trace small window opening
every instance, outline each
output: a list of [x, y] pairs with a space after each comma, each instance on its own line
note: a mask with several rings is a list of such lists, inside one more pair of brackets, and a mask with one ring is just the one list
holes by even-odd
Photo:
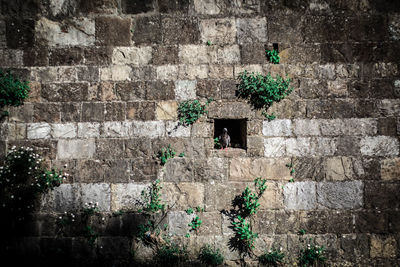
[[239, 148], [246, 149], [247, 147], [247, 120], [245, 119], [215, 119], [214, 122], [214, 138], [220, 137], [223, 132], [224, 127], [228, 130], [228, 134], [230, 137], [231, 142], [230, 147], [235, 148]]
[[279, 51], [278, 47], [278, 43], [273, 43], [273, 49]]

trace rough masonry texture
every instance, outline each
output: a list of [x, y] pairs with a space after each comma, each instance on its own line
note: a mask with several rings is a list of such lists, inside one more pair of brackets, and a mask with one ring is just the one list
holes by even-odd
[[[139, 203], [141, 192], [157, 179], [162, 179], [162, 200], [172, 209], [162, 221], [168, 224], [172, 240], [187, 245], [193, 258], [203, 244], [210, 243], [220, 247], [229, 265], [239, 265], [239, 254], [229, 249], [228, 242], [233, 233], [225, 211], [231, 208], [233, 198], [257, 177], [267, 178], [268, 188], [260, 202], [260, 210], [255, 219], [254, 231], [259, 233], [255, 251], [257, 255], [273, 247], [282, 247], [292, 267], [302, 245], [297, 231], [304, 229], [307, 235], [326, 247], [328, 263], [332, 266], [400, 266], [400, 74], [400, 3], [395, 0], [350, 0], [346, 1], [326, 0], [148, 0], [144, 1], [124, 0], [0, 0], [0, 69], [11, 70], [18, 78], [29, 80], [32, 91], [24, 106], [9, 109], [9, 116], [0, 123], [0, 155], [4, 156], [11, 146], [33, 146], [53, 168], [65, 166], [71, 176], [64, 184], [43, 197], [30, 225], [11, 251], [20, 257], [53, 257], [57, 247], [63, 256], [81, 262], [99, 258], [110, 266], [129, 257], [131, 242], [138, 225], [147, 222], [137, 213], [113, 216], [113, 211], [142, 209], [143, 204]], [[268, 122], [259, 112], [235, 97], [238, 74], [243, 70], [291, 76], [294, 93], [269, 109], [277, 114], [277, 119]], [[78, 211], [89, 201], [98, 202], [103, 218], [95, 226], [98, 233], [97, 250], [90, 248], [81, 230], [72, 227], [61, 238], [58, 234], [56, 220], [61, 213]], [[246, 119], [246, 149], [230, 148], [224, 151], [214, 149], [214, 119]], [[177, 108], [181, 101], [192, 99], [204, 100], [214, 98], [208, 109], [209, 113], [189, 128], [178, 125]], [[200, 215], [204, 225], [189, 238], [184, 238], [193, 215], [187, 215], [184, 210], [198, 206], [206, 209]], [[184, 157], [175, 157], [162, 167], [153, 156], [169, 144], [178, 154], [184, 151]], [[268, 62], [264, 51], [278, 45], [281, 61], [277, 66]], [[140, 259], [151, 259], [148, 248], [136, 254]], [[291, 175], [287, 163], [292, 163], [295, 172]], [[257, 265], [254, 257], [247, 264]]]

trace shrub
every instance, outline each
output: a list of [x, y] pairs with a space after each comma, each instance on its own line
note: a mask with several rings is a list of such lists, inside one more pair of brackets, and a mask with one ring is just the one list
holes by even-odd
[[161, 161], [161, 165], [165, 165], [168, 160], [169, 159], [174, 158], [176, 154], [176, 152], [172, 149], [170, 145], [168, 145], [168, 147], [164, 148], [166, 147], [161, 148], [161, 149], [156, 156]]
[[279, 102], [291, 93], [294, 89], [290, 85], [290, 78], [285, 79], [278, 75], [274, 79], [269, 73], [265, 76], [260, 74], [250, 73], [250, 74], [246, 71], [239, 74], [240, 83], [236, 92], [236, 96], [240, 98], [245, 99], [256, 109], [263, 109], [263, 115], [270, 119], [275, 119], [274, 115], [269, 115], [266, 113], [269, 107], [271, 107], [274, 102]]
[[179, 247], [178, 245], [174, 244], [166, 244], [161, 246], [156, 250], [155, 259], [156, 263], [160, 266], [175, 266], [187, 260], [188, 258], [188, 253], [186, 249], [186, 247]]
[[219, 249], [216, 249], [216, 248], [209, 245], [206, 245], [201, 248], [199, 256], [199, 260], [204, 264], [206, 265], [215, 266], [222, 265], [224, 261], [224, 258]]
[[2, 109], [7, 106], [19, 106], [23, 104], [23, 102], [28, 96], [30, 89], [28, 81], [21, 81], [13, 76], [10, 72], [4, 72], [0, 69], [0, 108]]
[[195, 123], [202, 115], [207, 114], [207, 109], [206, 111], [207, 106], [213, 101], [211, 98], [207, 100], [205, 104], [201, 104], [199, 100], [189, 100], [181, 102], [178, 107], [178, 115], [179, 123], [184, 126], [189, 126]]
[[147, 190], [143, 190], [141, 193], [145, 206], [142, 210], [149, 212], [156, 212], [160, 210], [164, 210], [165, 206], [165, 204], [161, 204], [161, 194], [160, 192], [162, 188], [161, 181], [158, 179], [152, 183]]
[[258, 257], [258, 260], [261, 265], [272, 266], [278, 266], [278, 265], [283, 263], [283, 260], [285, 256], [285, 254], [279, 250], [275, 249], [273, 249], [267, 252]]
[[309, 242], [306, 247], [301, 249], [300, 251], [299, 260], [300, 266], [304, 267], [308, 266], [312, 266], [315, 264], [319, 263], [323, 264], [324, 263], [326, 259], [324, 255], [324, 246], [319, 246], [315, 244], [312, 243], [312, 239], [310, 238]]
[[266, 55], [269, 61], [274, 64], [279, 64], [280, 60], [280, 58], [278, 50], [274, 49], [272, 50], [266, 50]]

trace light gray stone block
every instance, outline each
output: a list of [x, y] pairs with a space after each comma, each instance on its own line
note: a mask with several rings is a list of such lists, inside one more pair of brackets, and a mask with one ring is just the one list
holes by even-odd
[[124, 183], [112, 184], [111, 187], [112, 200], [111, 205], [111, 211], [117, 211], [122, 209], [127, 210], [135, 210], [143, 208], [144, 204], [141, 196], [141, 192], [146, 189], [151, 185], [149, 184], [145, 184]]
[[394, 137], [384, 136], [377, 136], [373, 137], [365, 137], [361, 139], [360, 144], [361, 155], [372, 156], [395, 156], [399, 154], [399, 143], [398, 139]]
[[51, 128], [50, 124], [46, 123], [31, 123], [27, 125], [27, 138], [30, 139], [45, 139], [50, 138]]
[[177, 100], [180, 101], [184, 100], [195, 99], [196, 97], [196, 84], [197, 84], [196, 80], [177, 80], [175, 83], [175, 95]]
[[343, 182], [325, 182], [317, 184], [317, 200], [319, 208], [342, 209], [355, 209], [363, 207], [363, 181], [345, 181]]
[[287, 209], [302, 210], [306, 210], [315, 209], [317, 204], [316, 199], [316, 182], [292, 182], [294, 183], [289, 183], [284, 186], [283, 195], [284, 193], [284, 204]]
[[274, 120], [269, 122], [264, 120], [263, 125], [263, 135], [266, 136], [278, 136], [276, 137], [283, 136], [291, 136], [292, 134], [292, 122], [289, 120]]
[[95, 152], [95, 143], [93, 139], [89, 139], [81, 140], [72, 139], [70, 140], [59, 140], [57, 144], [57, 159], [79, 159], [92, 158]]
[[64, 124], [54, 124], [50, 125], [52, 126], [51, 134], [53, 138], [58, 139], [75, 138], [77, 135], [77, 125], [73, 123], [66, 123]]
[[94, 203], [98, 203], [98, 209], [101, 211], [110, 211], [111, 201], [111, 191], [110, 184], [102, 183], [94, 183], [92, 184], [81, 184], [81, 206], [85, 208], [85, 203], [91, 202]]

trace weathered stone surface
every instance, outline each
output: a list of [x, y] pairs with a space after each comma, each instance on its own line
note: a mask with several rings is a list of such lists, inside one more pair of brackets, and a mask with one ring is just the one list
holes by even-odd
[[273, 136], [291, 136], [292, 134], [292, 124], [290, 120], [274, 120], [269, 122], [264, 120], [263, 125], [263, 135], [268, 137]]
[[294, 183], [289, 183], [284, 186], [283, 194], [284, 196], [284, 204], [287, 209], [302, 210], [306, 210], [315, 209], [317, 206], [317, 201], [316, 186], [317, 186], [315, 182], [292, 182]]
[[295, 119], [293, 127], [295, 129], [293, 130], [295, 135], [298, 136], [316, 136], [321, 135], [320, 126], [319, 120], [296, 120]]
[[50, 138], [51, 128], [51, 126], [47, 123], [33, 123], [27, 125], [27, 138], [30, 139], [35, 139]]
[[81, 117], [82, 122], [100, 122], [104, 121], [104, 105], [103, 103], [99, 103], [87, 102], [89, 103], [84, 102], [82, 105], [82, 119]]
[[130, 46], [131, 34], [130, 30], [131, 24], [131, 20], [127, 18], [126, 19], [115, 17], [97, 17], [95, 23], [95, 31], [96, 43], [99, 45], [106, 45], [125, 46]]
[[165, 180], [168, 182], [189, 182], [193, 181], [193, 164], [189, 159], [183, 158], [173, 158], [175, 159], [171, 159], [166, 163], [165, 170]]
[[204, 79], [208, 77], [209, 69], [207, 65], [179, 65], [179, 71], [178, 78], [184, 80], [189, 80]]
[[176, 80], [178, 75], [178, 66], [172, 65], [162, 65], [156, 67], [156, 75], [157, 79], [162, 80]]
[[284, 138], [280, 137], [277, 137], [273, 138], [265, 138], [264, 141], [264, 153], [265, 157], [282, 157], [286, 155], [286, 141]]
[[267, 182], [266, 185], [267, 185], [267, 189], [266, 190], [262, 196], [259, 201], [260, 207], [260, 209], [280, 209], [284, 208], [284, 202], [283, 191], [281, 187], [282, 185], [278, 183], [274, 182]]
[[127, 14], [136, 14], [152, 12], [154, 9], [155, 2], [154, 0], [148, 1], [137, 1], [123, 0], [121, 3], [123, 12]]
[[156, 80], [158, 81], [152, 81], [146, 82], [146, 99], [149, 100], [175, 100], [174, 83], [171, 81], [162, 81]]
[[73, 178], [77, 180], [76, 181], [76, 182], [85, 183], [100, 183], [104, 182], [104, 171], [102, 167], [102, 162], [99, 160], [79, 160], [77, 163], [76, 170], [77, 168], [77, 175]]
[[226, 19], [209, 19], [200, 21], [200, 27], [201, 39], [202, 43], [206, 43], [210, 40], [212, 44], [234, 44], [236, 37], [236, 24], [234, 18], [228, 18]]
[[143, 207], [145, 205], [141, 201], [141, 192], [146, 189], [149, 185], [145, 184], [129, 183], [119, 183], [115, 184], [111, 184], [111, 199], [112, 197], [111, 205], [111, 211], [117, 211], [125, 209], [126, 210], [135, 210]]
[[210, 183], [214, 181], [216, 182], [227, 181], [228, 179], [228, 162], [226, 159], [216, 158], [209, 158], [205, 159], [197, 160], [193, 162], [194, 174], [194, 181], [199, 182], [204, 182], [209, 181]]
[[108, 121], [123, 121], [125, 120], [126, 108], [126, 103], [120, 102], [109, 102], [105, 104], [105, 120]]
[[155, 120], [155, 115], [156, 103], [152, 102], [127, 102], [127, 109], [126, 107], [127, 112], [126, 116], [128, 120]]
[[136, 121], [132, 123], [132, 132], [133, 136], [146, 137], [160, 137], [165, 135], [165, 126], [164, 122], [160, 121]]
[[15, 67], [19, 66], [23, 64], [23, 51], [19, 50], [14, 50], [8, 49], [10, 50], [1, 49], [0, 57], [1, 63], [2, 61], [2, 66]]
[[304, 138], [298, 137], [300, 138], [290, 138], [285, 141], [286, 147], [286, 155], [291, 156], [329, 156], [333, 155], [336, 150], [336, 145], [333, 139], [327, 138]]
[[176, 184], [168, 183], [164, 183], [163, 189], [164, 193], [162, 196], [163, 201], [171, 207], [174, 205], [173, 208], [175, 210], [185, 210], [189, 207], [195, 207], [199, 206], [202, 207], [204, 199], [204, 185], [201, 183], [180, 183]]
[[377, 136], [375, 137], [365, 137], [361, 139], [360, 146], [361, 152], [363, 155], [372, 156], [395, 156], [399, 154], [399, 143], [397, 139], [395, 138], [384, 136]]
[[199, 27], [197, 18], [189, 17], [174, 18], [172, 17], [164, 17], [161, 21], [162, 34], [163, 38], [163, 43], [168, 44], [191, 44], [198, 43], [200, 36]]
[[132, 68], [128, 66], [122, 65], [112, 65], [111, 67], [101, 68], [100, 71], [100, 79], [103, 81], [109, 81], [107, 80], [116, 81], [130, 81], [131, 71], [132, 73]]
[[253, 158], [235, 158], [230, 161], [230, 180], [239, 181], [252, 181], [258, 177], [275, 180], [283, 180], [281, 179], [290, 180], [290, 172], [286, 166], [286, 162], [291, 161], [283, 158], [276, 159], [268, 158], [251, 159]]
[[28, 19], [10, 19], [6, 21], [6, 24], [7, 47], [12, 49], [16, 49], [24, 47], [33, 47], [34, 35], [35, 21]]
[[381, 161], [381, 179], [384, 180], [400, 180], [400, 158], [392, 158], [390, 159], [385, 159]]
[[[57, 103], [35, 103], [33, 106], [33, 121], [36, 122], [46, 122], [51, 123], [60, 121], [60, 105]], [[18, 118], [17, 114], [13, 114], [10, 118], [11, 121], [20, 121]], [[26, 110], [25, 112], [20, 112], [22, 116], [21, 117], [26, 119], [30, 117], [27, 116]]]
[[112, 139], [108, 138], [106, 139], [97, 139], [96, 142], [96, 157], [102, 159], [115, 159], [122, 158], [124, 154], [124, 140], [118, 139]]
[[191, 214], [189, 215], [185, 213], [187, 212], [181, 211], [172, 211], [168, 214], [169, 226], [169, 232], [170, 234], [183, 236], [187, 233], [189, 232], [190, 228], [188, 225], [192, 220], [195, 216], [195, 214]]
[[267, 40], [267, 23], [265, 18], [257, 18], [252, 19], [245, 18], [241, 19], [237, 19], [236, 21], [237, 27], [237, 36], [239, 44], [250, 43], [255, 43], [266, 42]]
[[211, 62], [215, 62], [217, 59], [217, 54], [216, 50], [212, 47], [204, 45], [183, 45], [179, 47], [179, 62], [185, 64], [194, 64], [192, 65], [200, 64], [206, 64]]
[[196, 80], [177, 80], [175, 83], [175, 92], [176, 98], [179, 102], [179, 100], [184, 100], [195, 99], [196, 95]]
[[84, 203], [92, 202], [93, 203], [98, 203], [98, 207], [100, 211], [110, 211], [111, 199], [111, 189], [109, 184], [101, 183], [97, 184], [81, 184], [81, 189], [82, 195], [81, 202], [82, 207], [84, 207]]
[[112, 63], [118, 65], [124, 65], [128, 64], [139, 65], [145, 65], [149, 63], [151, 61], [152, 57], [152, 48], [149, 46], [143, 46], [141, 47], [118, 47], [114, 48], [112, 56]]
[[57, 144], [57, 158], [60, 159], [81, 159], [90, 158], [94, 155], [95, 151], [95, 143], [93, 139], [81, 140], [75, 139], [71, 139], [73, 140], [59, 140]]
[[61, 184], [61, 185], [48, 193], [42, 198], [41, 205], [41, 211], [54, 211], [58, 212], [73, 211], [78, 210], [81, 206], [81, 194], [80, 196], [81, 190], [80, 185], [76, 184]]
[[46, 100], [52, 102], [58, 102], [83, 101], [87, 100], [88, 96], [88, 84], [84, 83], [61, 83], [57, 84], [53, 83], [54, 84], [46, 84], [42, 86], [41, 97]]
[[323, 183], [317, 183], [317, 196], [318, 206], [321, 208], [346, 209], [355, 209], [359, 208], [363, 206], [363, 183], [360, 181], [349, 181], [345, 182]]
[[399, 200], [400, 200], [399, 194], [397, 193], [400, 189], [400, 185], [396, 183], [378, 182], [366, 182], [365, 185], [364, 192], [365, 208], [370, 209], [384, 210], [391, 209], [398, 209], [400, 206]]
[[364, 210], [357, 213], [356, 214], [355, 220], [355, 224], [357, 231], [357, 232], [364, 233], [377, 233], [384, 234], [388, 232], [388, 224], [389, 222], [387, 214], [385, 212], [373, 210]]
[[71, 138], [76, 138], [77, 134], [77, 125], [73, 123], [67, 123], [63, 124], [52, 124], [51, 127], [51, 136], [56, 139]]
[[77, 126], [77, 136], [80, 138], [92, 138], [99, 137], [100, 135], [100, 124], [95, 122], [91, 123], [87, 122], [89, 123], [78, 123]]
[[153, 47], [152, 61], [154, 65], [175, 64], [177, 64], [179, 60], [179, 56], [178, 55], [179, 51], [178, 46], [155, 46], [157, 47]]
[[359, 177], [364, 174], [364, 170], [361, 162], [355, 159], [348, 157], [335, 157], [331, 158], [326, 158], [326, 179], [329, 180], [339, 181], [344, 180], [351, 180]]
[[371, 237], [370, 250], [370, 254], [372, 258], [382, 257], [385, 258], [392, 258], [396, 257], [397, 253], [397, 244], [395, 239], [391, 236], [385, 237], [386, 236], [373, 235]]
[[95, 22], [87, 18], [82, 18], [67, 22], [60, 23], [46, 19], [43, 16], [40, 20], [36, 21], [35, 30], [36, 38], [43, 39], [48, 45], [53, 46], [65, 46], [69, 45], [74, 46], [80, 45], [81, 46], [89, 46], [94, 44], [95, 40]]

